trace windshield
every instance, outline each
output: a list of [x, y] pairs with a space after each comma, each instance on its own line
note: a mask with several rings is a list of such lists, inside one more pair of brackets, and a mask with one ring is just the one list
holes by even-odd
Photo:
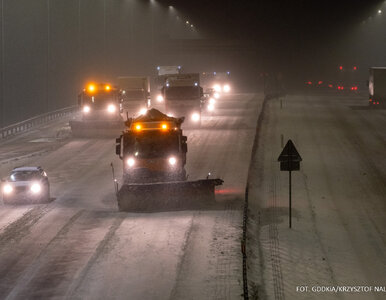
[[98, 93], [92, 96], [88, 95], [85, 94], [83, 97], [83, 103], [92, 105], [94, 107], [98, 107], [103, 108], [107, 105], [111, 103], [116, 103], [117, 99], [115, 94], [111, 93]]
[[14, 182], [19, 181], [28, 181], [41, 178], [40, 172], [38, 171], [18, 171], [16, 172], [12, 172], [9, 178], [11, 182], [12, 181]]
[[179, 146], [178, 135], [166, 135], [163, 133], [156, 132], [152, 133], [148, 133], [143, 136], [136, 136], [132, 145], [129, 150], [130, 154], [140, 158], [155, 158], [168, 156], [171, 154], [179, 152]]
[[193, 86], [191, 87], [185, 86], [183, 87], [167, 87], [165, 91], [166, 99], [178, 100], [181, 99], [193, 99], [200, 98], [201, 90], [200, 92], [200, 87]]

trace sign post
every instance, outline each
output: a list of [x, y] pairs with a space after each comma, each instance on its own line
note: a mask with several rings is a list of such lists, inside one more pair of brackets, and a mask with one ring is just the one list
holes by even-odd
[[292, 202], [291, 195], [292, 191], [291, 176], [291, 172], [300, 170], [300, 161], [302, 161], [302, 159], [294, 145], [292, 141], [290, 140], [289, 139], [283, 150], [279, 156], [278, 160], [280, 163], [280, 170], [283, 171], [289, 171], [289, 228], [293, 227], [292, 226]]

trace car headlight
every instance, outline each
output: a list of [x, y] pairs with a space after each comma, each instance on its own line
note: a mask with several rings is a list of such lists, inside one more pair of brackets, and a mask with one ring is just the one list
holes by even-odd
[[41, 189], [41, 185], [37, 183], [33, 183], [30, 188], [31, 192], [35, 194], [40, 193]]
[[145, 108], [141, 108], [139, 112], [139, 115], [145, 115], [147, 113], [147, 109]]
[[83, 112], [85, 113], [89, 113], [91, 109], [90, 110], [90, 106], [86, 105], [84, 106], [83, 107]]
[[128, 158], [126, 162], [128, 166], [129, 167], [133, 167], [135, 164], [135, 159], [131, 157], [129, 158]]
[[216, 100], [214, 98], [210, 98], [209, 100], [209, 104], [215, 104]]
[[5, 184], [3, 187], [3, 193], [5, 194], [9, 194], [13, 192], [13, 188], [12, 185], [8, 184]]
[[213, 87], [213, 88], [216, 92], [220, 92], [221, 90], [221, 86], [219, 84], [215, 84]]
[[214, 92], [214, 98], [218, 99], [220, 96], [220, 94], [216, 92], [215, 94]]
[[230, 92], [230, 86], [227, 84], [223, 86], [223, 91], [227, 93]]
[[176, 164], [177, 160], [175, 157], [170, 157], [169, 160], [168, 159], [170, 165], [174, 166]]
[[214, 109], [214, 105], [213, 104], [209, 104], [207, 107], [208, 111], [213, 111]]
[[163, 102], [164, 101], [164, 97], [162, 95], [158, 95], [156, 98], [157, 101], [159, 102]]
[[191, 117], [192, 119], [192, 121], [196, 122], [200, 120], [200, 114], [198, 113], [193, 113]]
[[116, 106], [112, 104], [109, 104], [107, 108], [107, 111], [110, 113], [114, 113], [116, 110]]

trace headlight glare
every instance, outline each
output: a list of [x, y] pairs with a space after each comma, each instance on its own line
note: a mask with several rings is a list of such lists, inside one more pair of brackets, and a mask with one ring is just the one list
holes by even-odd
[[223, 91], [227, 93], [230, 92], [230, 86], [227, 84], [223, 86]]
[[200, 114], [196, 112], [194, 114], [193, 112], [191, 119], [192, 117], [192, 121], [196, 122], [200, 120]]
[[131, 157], [129, 158], [128, 158], [126, 162], [127, 162], [127, 164], [129, 167], [133, 167], [135, 164], [135, 159]]
[[38, 183], [33, 183], [30, 188], [31, 191], [35, 194], [39, 193], [41, 190], [41, 185]]
[[157, 101], [159, 102], [163, 102], [164, 101], [164, 97], [162, 95], [158, 95], [156, 98]]
[[83, 107], [83, 112], [85, 113], [89, 113], [91, 109], [90, 110], [90, 106], [86, 105], [84, 106]]
[[175, 165], [177, 161], [175, 157], [170, 157], [169, 160], [169, 164], [173, 166]]
[[114, 113], [116, 110], [116, 106], [112, 104], [109, 104], [107, 108], [107, 111], [110, 113]]
[[3, 190], [4, 194], [9, 194], [13, 192], [13, 188], [10, 184], [6, 184], [3, 186]]

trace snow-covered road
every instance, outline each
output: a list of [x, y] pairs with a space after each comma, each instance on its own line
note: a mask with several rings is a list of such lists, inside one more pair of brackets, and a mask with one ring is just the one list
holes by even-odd
[[220, 98], [217, 114], [205, 118], [201, 130], [186, 130], [189, 147], [187, 169], [190, 179], [203, 178], [210, 172], [226, 181], [217, 191], [217, 204], [204, 210], [143, 213], [122, 213], [117, 211], [110, 165], [112, 161], [120, 177], [121, 161], [115, 156], [115, 139], [78, 139], [66, 138], [66, 120], [57, 121], [6, 141], [0, 141], [0, 176], [4, 177], [13, 167], [21, 165], [41, 165], [47, 172], [50, 179], [53, 202], [44, 205], [0, 206], [0, 298], [16, 299], [37, 298], [108, 299], [234, 299], [241, 298], [242, 284], [240, 245], [242, 214], [241, 209], [253, 141], [256, 130], [256, 122], [262, 103], [262, 95], [239, 94]]
[[[249, 255], [251, 284], [255, 293], [268, 299], [385, 299], [386, 293], [386, 110], [367, 110], [367, 100], [359, 97], [314, 96], [294, 95], [283, 100], [281, 109], [280, 100], [269, 101], [265, 110], [262, 129], [253, 170], [249, 201], [251, 209]], [[293, 210], [292, 229], [288, 229], [288, 172], [281, 172], [277, 159], [282, 149], [281, 135], [285, 144], [291, 138], [303, 159], [300, 172], [292, 172], [292, 204]], [[348, 288], [346, 292], [334, 292], [331, 287]]]

